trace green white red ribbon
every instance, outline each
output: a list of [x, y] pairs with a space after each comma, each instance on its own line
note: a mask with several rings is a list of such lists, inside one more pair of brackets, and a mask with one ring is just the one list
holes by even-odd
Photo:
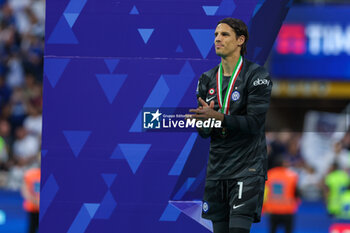
[[228, 87], [225, 94], [224, 101], [222, 101], [222, 83], [223, 79], [222, 68], [222, 64], [221, 62], [216, 77], [217, 81], [217, 97], [221, 113], [227, 114], [228, 115], [229, 114], [230, 98], [231, 95], [233, 90], [234, 85], [239, 74], [242, 68], [243, 62], [242, 56], [240, 56], [238, 61], [235, 67], [229, 82]]

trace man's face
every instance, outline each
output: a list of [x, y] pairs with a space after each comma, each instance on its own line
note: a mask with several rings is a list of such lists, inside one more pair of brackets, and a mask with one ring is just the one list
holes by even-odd
[[216, 28], [215, 33], [215, 46], [216, 54], [221, 57], [226, 57], [231, 56], [236, 53], [240, 54], [240, 46], [244, 43], [245, 39], [245, 37], [240, 35], [237, 39], [235, 31], [228, 25], [224, 23], [220, 23]]

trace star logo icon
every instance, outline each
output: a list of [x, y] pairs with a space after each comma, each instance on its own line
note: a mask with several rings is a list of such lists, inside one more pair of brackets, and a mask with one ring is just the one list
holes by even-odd
[[156, 109], [158, 110], [154, 113], [151, 113], [152, 117], [151, 123], [152, 122], [155, 120], [159, 121], [159, 116], [163, 115], [161, 114], [163, 113], [159, 113], [159, 109]]
[[158, 108], [157, 110], [154, 108], [148, 111], [144, 111], [143, 114], [143, 128], [146, 129], [160, 129], [161, 127], [161, 120], [163, 113], [162, 114]]

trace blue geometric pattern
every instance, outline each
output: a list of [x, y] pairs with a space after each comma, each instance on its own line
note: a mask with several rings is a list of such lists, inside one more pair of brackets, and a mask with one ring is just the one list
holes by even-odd
[[49, 150], [41, 149], [41, 156], [43, 159], [46, 155], [48, 151]]
[[78, 41], [76, 37], [72, 31], [69, 23], [67, 22], [66, 17], [62, 16], [59, 21], [54, 30], [51, 34], [47, 42], [49, 44], [78, 44]]
[[195, 179], [195, 180], [192, 184], [190, 189], [187, 191], [191, 192], [195, 192], [200, 185], [205, 179], [206, 173], [206, 167], [203, 167], [201, 171], [199, 173]]
[[101, 175], [105, 182], [108, 187], [109, 188], [110, 188], [115, 179], [117, 175], [118, 174], [101, 174]]
[[236, 8], [236, 4], [235, 4], [234, 0], [223, 0], [220, 5], [218, 10], [216, 11], [216, 15], [221, 16], [232, 16], [233, 13]]
[[77, 39], [72, 30], [71, 30], [76, 21], [85, 5], [87, 1], [88, 0], [70, 0], [70, 1], [62, 15], [54, 30], [51, 34], [48, 41], [46, 42], [49, 44], [77, 44], [79, 43]]
[[97, 219], [109, 219], [110, 216], [113, 212], [117, 205], [116, 201], [115, 201], [111, 192], [109, 191], [107, 191], [96, 213], [94, 218]]
[[59, 189], [59, 187], [53, 175], [50, 175], [49, 177], [41, 189], [40, 196], [41, 194], [40, 207], [40, 215], [39, 217], [40, 221], [41, 221], [46, 212], [56, 195]]
[[[144, 105], [145, 108], [150, 107], [160, 107], [165, 99], [169, 92], [169, 88], [165, 81], [163, 76], [161, 76], [155, 86]], [[141, 111], [140, 111], [135, 120], [129, 131], [130, 132], [142, 132], [142, 115]]]
[[213, 46], [214, 38], [214, 29], [189, 29], [189, 31], [193, 39], [203, 58], [206, 58], [210, 50]]
[[[117, 204], [111, 192], [108, 190], [100, 204], [84, 204], [71, 226], [68, 232], [85, 232], [88, 225], [92, 219], [109, 219], [115, 208]], [[117, 175], [115, 174], [101, 174], [102, 177], [107, 185], [109, 189], [114, 181]], [[86, 214], [86, 210], [89, 215]]]
[[53, 88], [54, 88], [61, 77], [66, 67], [70, 61], [70, 59], [60, 58], [48, 58], [45, 60], [44, 67], [45, 65], [44, 72], [50, 83]]
[[99, 205], [100, 204], [92, 204], [84, 203], [81, 208], [78, 214], [74, 220], [67, 233], [84, 233], [90, 222], [94, 216], [95, 213]]
[[111, 74], [112, 73], [113, 73], [120, 60], [118, 59], [104, 59], [105, 63], [108, 68]]
[[[188, 232], [205, 233], [210, 229], [204, 220], [200, 220], [201, 204], [191, 202], [202, 198], [206, 167], [205, 162], [208, 151], [208, 140], [202, 140], [196, 133], [180, 132], [141, 132], [142, 108], [151, 107], [188, 108], [196, 105], [195, 89], [199, 76], [219, 63], [219, 59], [213, 51], [214, 32], [217, 21], [228, 16], [240, 18], [250, 26], [250, 36], [247, 57], [255, 62], [264, 63], [283, 19], [287, 12], [286, 6], [291, 0], [266, 0], [252, 19], [259, 0], [219, 0], [211, 2], [204, 0], [166, 1], [126, 1], [50, 0], [47, 5], [45, 57], [43, 142], [41, 199], [40, 214], [40, 232], [96, 232], [101, 233], [115, 231], [135, 233], [144, 232], [165, 232], [169, 233]], [[168, 200], [180, 200], [175, 204]], [[272, 33], [264, 33], [267, 28]]]
[[75, 156], [77, 158], [86, 142], [91, 133], [91, 131], [63, 131], [63, 133], [66, 138], [69, 145]]
[[198, 223], [203, 226], [207, 229], [212, 232], [213, 231], [212, 224], [210, 220], [204, 219], [201, 217], [202, 211], [202, 202], [200, 201], [170, 201], [169, 203], [176, 208]]
[[176, 50], [177, 53], [181, 53], [184, 52], [182, 47], [180, 46], [182, 45], [179, 45]]
[[254, 51], [254, 56], [253, 54], [254, 58], [257, 58], [260, 53], [262, 50], [262, 48], [260, 47], [256, 47]]
[[147, 44], [148, 41], [154, 30], [154, 28], [139, 28], [138, 30], [145, 44]]
[[169, 172], [169, 175], [180, 175], [186, 162], [194, 144], [197, 138], [198, 134], [196, 133], [192, 133], [176, 161], [175, 162], [173, 166]]
[[[179, 74], [175, 75], [163, 75], [163, 77], [166, 83], [167, 87], [169, 87], [169, 91], [161, 105], [161, 107], [177, 107], [179, 104], [183, 96], [187, 91], [190, 85], [194, 79], [195, 78], [195, 74], [189, 62], [186, 62], [182, 68]], [[152, 107], [148, 101], [146, 105], [145, 103], [145, 107]], [[158, 105], [153, 105], [153, 107], [154, 107]], [[161, 100], [164, 97], [162, 96]]]
[[144, 105], [144, 107], [160, 107], [165, 99], [169, 92], [169, 88], [165, 81], [163, 76], [161, 76], [155, 86]]
[[70, 1], [66, 8], [64, 12], [67, 13], [75, 13], [80, 14], [80, 13], [87, 2], [87, 0], [70, 0]]
[[[150, 107], [177, 107], [180, 102], [182, 97], [195, 77], [195, 74], [190, 64], [186, 62], [178, 75], [162, 75], [154, 87], [146, 102], [143, 107], [145, 108]], [[130, 132], [142, 132], [141, 119], [141, 110], [135, 120], [129, 131]]]
[[73, 26], [76, 20], [80, 14], [82, 10], [87, 2], [87, 0], [71, 0], [68, 5], [64, 12], [64, 15], [68, 15], [68, 14], [73, 15], [75, 16], [71, 16], [68, 18], [71, 18], [70, 22], [71, 27]]
[[140, 111], [131, 127], [129, 131], [131, 133], [143, 132], [142, 131], [142, 112]]
[[169, 203], [165, 209], [159, 220], [160, 221], [177, 221], [178, 218], [181, 213], [182, 212]]
[[139, 15], [139, 11], [137, 9], [135, 5], [134, 5], [129, 14], [134, 15]]
[[202, 7], [204, 11], [207, 16], [214, 16], [219, 7], [220, 6], [202, 6]]
[[189, 177], [183, 185], [178, 191], [174, 197], [173, 200], [181, 200], [181, 199], [185, 194], [191, 187], [191, 186], [195, 180], [195, 178], [191, 177]]
[[114, 100], [120, 89], [124, 83], [127, 77], [127, 75], [125, 74], [96, 74], [97, 79], [108, 100], [110, 104], [112, 104]]
[[125, 158], [122, 151], [121, 150], [120, 146], [118, 145], [117, 145], [114, 150], [111, 156], [109, 157], [112, 159], [125, 159]]
[[136, 172], [143, 160], [149, 150], [151, 146], [151, 144], [119, 144], [120, 149], [122, 152], [132, 171], [135, 175]]
[[71, 29], [74, 24], [79, 15], [78, 13], [64, 13], [64, 17], [65, 17], [70, 27], [71, 27]]
[[96, 212], [100, 205], [101, 204], [89, 203], [85, 203], [84, 205], [88, 212], [91, 218], [93, 218]]
[[257, 4], [253, 13], [253, 18], [256, 14], [260, 9], [266, 0], [259, 0], [259, 2]]

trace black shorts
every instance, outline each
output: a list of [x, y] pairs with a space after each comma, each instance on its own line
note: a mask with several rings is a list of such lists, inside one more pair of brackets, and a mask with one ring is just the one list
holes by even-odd
[[265, 179], [263, 176], [253, 176], [227, 180], [206, 180], [205, 189], [202, 206], [202, 217], [217, 222], [229, 221], [235, 216], [243, 216], [251, 218], [252, 222], [260, 222], [262, 208], [264, 195]]

